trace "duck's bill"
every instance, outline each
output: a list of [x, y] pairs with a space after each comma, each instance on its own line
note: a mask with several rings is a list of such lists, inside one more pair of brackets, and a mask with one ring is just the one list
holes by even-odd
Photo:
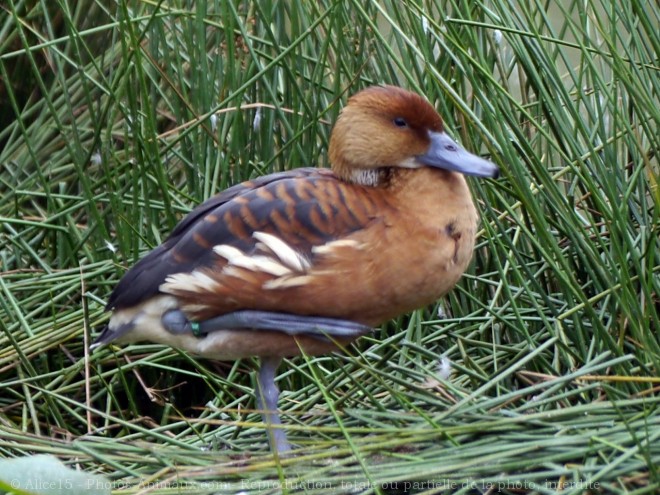
[[417, 160], [421, 163], [427, 166], [461, 173], [465, 175], [490, 178], [497, 178], [499, 175], [499, 168], [491, 162], [468, 152], [452, 139], [445, 133], [434, 132], [428, 134], [431, 141], [429, 149], [425, 154], [417, 156]]

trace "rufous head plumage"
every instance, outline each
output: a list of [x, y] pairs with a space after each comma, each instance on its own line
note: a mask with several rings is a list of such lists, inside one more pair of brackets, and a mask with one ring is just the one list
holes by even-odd
[[498, 169], [494, 164], [469, 153], [452, 140], [444, 131], [443, 121], [431, 104], [418, 94], [393, 86], [374, 86], [366, 89], [351, 97], [339, 117], [332, 132], [329, 151], [330, 162], [335, 173], [345, 181], [378, 186], [378, 172], [387, 169], [432, 167], [482, 177], [497, 177]]

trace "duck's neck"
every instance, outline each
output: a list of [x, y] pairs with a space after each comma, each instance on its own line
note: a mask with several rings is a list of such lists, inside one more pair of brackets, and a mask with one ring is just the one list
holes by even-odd
[[450, 201], [460, 204], [464, 203], [473, 204], [469, 188], [463, 175], [459, 173], [423, 167], [418, 169], [412, 169], [397, 167], [369, 168], [362, 169], [356, 168], [342, 168], [332, 167], [335, 174], [343, 181], [369, 188], [376, 188], [387, 191], [391, 194], [398, 196], [412, 206], [416, 203], [418, 198], [433, 198], [439, 201]]
[[354, 184], [370, 187], [386, 187], [391, 179], [393, 174], [393, 168], [379, 168], [375, 169], [366, 168], [364, 169], [352, 169], [349, 173], [343, 174], [342, 179]]
[[424, 167], [419, 169], [394, 169], [391, 173], [386, 186], [390, 194], [397, 197], [401, 201], [412, 206], [422, 203], [434, 204], [434, 207], [446, 208], [448, 204], [467, 206], [472, 206], [472, 199], [470, 191], [464, 176], [458, 173]]

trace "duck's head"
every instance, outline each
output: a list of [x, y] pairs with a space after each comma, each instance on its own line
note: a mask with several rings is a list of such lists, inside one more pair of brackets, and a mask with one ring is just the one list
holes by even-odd
[[330, 141], [329, 156], [332, 167], [336, 174], [344, 180], [365, 185], [378, 185], [385, 172], [398, 168], [413, 169], [429, 167], [480, 177], [498, 177], [499, 170], [494, 164], [466, 151], [445, 133], [442, 120], [434, 108], [421, 96], [394, 86], [374, 86], [366, 89], [351, 97], [336, 123]]

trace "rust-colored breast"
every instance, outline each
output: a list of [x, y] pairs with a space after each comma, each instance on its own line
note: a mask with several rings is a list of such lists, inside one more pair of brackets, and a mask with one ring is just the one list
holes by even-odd
[[374, 325], [432, 302], [452, 288], [467, 266], [472, 255], [477, 216], [465, 179], [458, 174], [430, 169], [398, 169], [382, 187], [370, 187], [342, 182], [331, 171], [320, 169], [301, 169], [238, 185], [204, 203], [183, 220], [164, 244], [155, 249], [128, 272], [111, 296], [109, 308], [120, 309], [133, 307], [161, 293], [173, 295], [189, 318], [198, 321], [241, 309], [252, 309], [339, 318]]
[[[162, 289], [180, 300], [184, 310], [194, 319], [203, 320], [222, 313], [243, 309], [254, 309], [341, 318], [372, 325], [432, 302], [451, 289], [466, 268], [472, 253], [476, 223], [476, 214], [465, 182], [461, 176], [430, 170], [402, 171], [391, 187], [371, 188], [346, 183], [330, 178], [301, 181], [275, 193], [278, 198], [287, 196], [280, 209], [271, 212], [270, 220], [256, 227], [258, 240], [244, 249], [220, 248], [210, 264], [194, 273], [171, 276]], [[313, 198], [313, 203], [301, 209], [303, 196]], [[279, 217], [292, 201], [296, 208]]]

